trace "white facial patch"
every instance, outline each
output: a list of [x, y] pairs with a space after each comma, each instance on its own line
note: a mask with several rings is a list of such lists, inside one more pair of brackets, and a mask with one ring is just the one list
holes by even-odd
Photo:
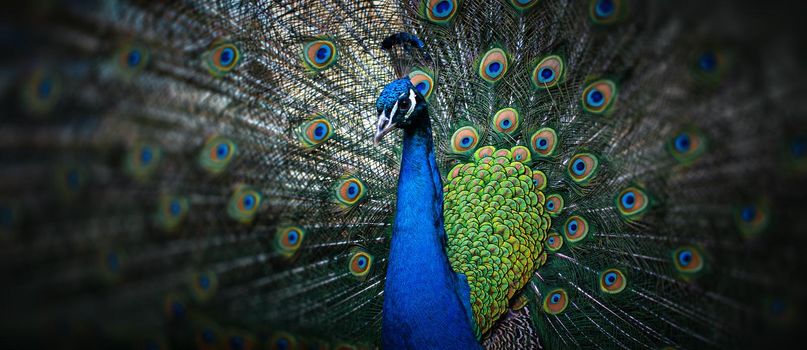
[[[415, 90], [410, 89], [409, 92], [410, 107], [409, 108], [405, 115], [404, 119], [408, 119], [413, 112], [415, 107], [416, 101], [416, 95], [414, 91]], [[396, 102], [396, 106], [397, 108], [397, 104]]]

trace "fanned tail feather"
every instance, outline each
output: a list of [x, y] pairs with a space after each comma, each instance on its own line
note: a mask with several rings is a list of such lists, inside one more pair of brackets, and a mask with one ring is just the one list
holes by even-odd
[[801, 325], [804, 299], [802, 220], [806, 133], [799, 85], [804, 70], [788, 36], [766, 43], [738, 38], [718, 24], [689, 20], [685, 7], [672, 2], [546, 0], [542, 1], [331, 1], [105, 2], [21, 5], [18, 16], [0, 27], [6, 49], [0, 81], [0, 265], [5, 277], [0, 296], [7, 317], [0, 324], [14, 342], [34, 347], [56, 344], [115, 347], [133, 342], [154, 348], [377, 348], [381, 338], [381, 315], [400, 154], [396, 139], [373, 145], [375, 100], [385, 84], [406, 75], [429, 104], [437, 161], [446, 185], [453, 168], [503, 148], [530, 169], [537, 196], [552, 223], [543, 234], [534, 272], [480, 341], [487, 348], [715, 348], [772, 344], [789, 339]]

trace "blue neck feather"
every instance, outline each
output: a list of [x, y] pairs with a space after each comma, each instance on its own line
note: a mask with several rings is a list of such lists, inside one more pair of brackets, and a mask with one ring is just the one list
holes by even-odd
[[382, 336], [384, 349], [473, 349], [480, 348], [472, 330], [468, 286], [464, 276], [455, 274], [451, 269], [445, 250], [445, 234], [443, 224], [443, 202], [442, 185], [435, 159], [429, 118], [427, 112], [423, 112], [416, 123], [404, 130], [404, 141], [397, 196], [397, 204], [384, 293]]

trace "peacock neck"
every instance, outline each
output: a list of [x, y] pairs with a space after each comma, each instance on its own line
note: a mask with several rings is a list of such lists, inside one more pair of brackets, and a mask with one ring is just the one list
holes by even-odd
[[450, 266], [445, 251], [445, 234], [443, 224], [443, 207], [442, 186], [435, 158], [429, 118], [425, 117], [404, 131], [403, 148], [397, 196], [397, 204], [385, 288], [383, 316], [383, 346], [388, 349], [416, 348], [421, 349], [466, 349], [479, 347], [471, 327], [468, 301], [467, 282], [455, 275]]

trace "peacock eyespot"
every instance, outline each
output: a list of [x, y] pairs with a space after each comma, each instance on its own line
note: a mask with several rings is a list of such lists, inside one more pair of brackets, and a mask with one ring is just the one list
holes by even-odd
[[690, 246], [685, 246], [675, 250], [673, 253], [673, 257], [675, 268], [680, 272], [689, 274], [699, 272], [703, 267], [703, 260], [700, 252], [697, 248]]
[[582, 98], [582, 104], [585, 111], [594, 114], [603, 114], [609, 111], [616, 97], [617, 91], [616, 85], [611, 80], [599, 80], [589, 84], [583, 91]]
[[325, 39], [315, 40], [303, 45], [303, 62], [306, 67], [313, 71], [320, 71], [326, 69], [336, 62], [338, 56], [336, 46], [333, 41]]
[[160, 200], [160, 210], [157, 215], [158, 223], [166, 230], [172, 230], [179, 226], [186, 216], [189, 209], [189, 202], [187, 198], [182, 196], [163, 196]]
[[252, 194], [246, 194], [241, 198], [243, 198], [241, 202], [242, 208], [245, 210], [250, 210], [254, 207], [255, 201], [255, 196]]
[[536, 190], [542, 191], [546, 189], [546, 175], [543, 171], [537, 170], [533, 170], [532, 173], [532, 183]]
[[298, 348], [297, 339], [292, 335], [288, 333], [284, 332], [276, 332], [272, 337], [269, 343], [271, 345], [270, 350], [292, 350]]
[[768, 207], [762, 202], [760, 203], [747, 203], [735, 209], [734, 220], [737, 227], [744, 236], [749, 237], [759, 234], [767, 227], [768, 221]]
[[626, 193], [622, 198], [622, 203], [624, 207], [629, 209], [634, 207], [635, 199], [635, 195], [632, 193]]
[[212, 272], [200, 272], [193, 275], [191, 281], [191, 290], [195, 299], [201, 302], [204, 302], [211, 299], [215, 295], [218, 284], [218, 280], [216, 274]]
[[175, 320], [184, 319], [187, 313], [187, 308], [183, 300], [174, 295], [168, 295], [166, 297], [164, 303], [164, 310], [167, 317]]
[[604, 103], [604, 95], [601, 90], [595, 89], [591, 89], [586, 96], [586, 100], [589, 105], [595, 107], [599, 107], [603, 105]]
[[744, 222], [751, 222], [751, 221], [756, 215], [756, 210], [754, 206], [747, 206], [742, 209], [741, 213], [741, 217]]
[[230, 146], [225, 143], [221, 143], [216, 146], [215, 151], [215, 159], [217, 160], [221, 160], [225, 158], [229, 155], [229, 147]]
[[408, 75], [411, 83], [424, 99], [428, 101], [432, 94], [434, 87], [434, 79], [432, 75], [428, 73], [423, 70], [414, 70]]
[[240, 54], [239, 50], [235, 44], [230, 42], [222, 42], [214, 45], [208, 52], [206, 61], [208, 70], [211, 75], [218, 77], [222, 76], [226, 74], [236, 67], [240, 59]]
[[356, 248], [350, 259], [350, 266], [349, 264], [351, 274], [357, 277], [362, 278], [366, 277], [370, 270], [373, 262], [373, 257], [368, 253], [362, 249]]
[[546, 294], [543, 304], [543, 309], [546, 313], [554, 315], [558, 314], [564, 311], [567, 306], [568, 302], [568, 297], [564, 289], [555, 289]]
[[153, 157], [153, 155], [152, 151], [149, 147], [145, 147], [141, 149], [140, 156], [140, 160], [144, 165], [148, 165], [151, 161]]
[[117, 69], [125, 76], [130, 76], [138, 72], [146, 66], [149, 60], [150, 56], [149, 50], [143, 45], [136, 43], [127, 43], [120, 47], [117, 52]]
[[38, 97], [42, 99], [46, 99], [49, 97], [52, 90], [53, 82], [52, 80], [48, 78], [43, 78], [38, 84], [36, 88], [37, 94]]
[[485, 53], [480, 60], [479, 67], [479, 75], [486, 81], [490, 83], [496, 83], [504, 76], [508, 69], [508, 61], [506, 53], [502, 49], [494, 48]]
[[717, 68], [718, 63], [718, 59], [716, 55], [713, 51], [706, 51], [701, 54], [698, 58], [697, 63], [698, 61], [698, 67], [703, 71], [709, 73], [714, 72]]
[[425, 95], [428, 91], [430, 89], [430, 85], [426, 82], [418, 82], [416, 86], [415, 84], [415, 88], [423, 95]]
[[564, 73], [564, 63], [561, 57], [556, 55], [552, 55], [545, 58], [540, 61], [533, 70], [532, 77], [532, 83], [535, 88], [550, 88], [557, 85]]
[[239, 186], [232, 195], [228, 207], [228, 215], [232, 218], [242, 223], [250, 223], [256, 215], [261, 205], [262, 197], [257, 191], [247, 186]]
[[337, 181], [336, 190], [336, 200], [340, 205], [348, 207], [357, 204], [365, 195], [366, 189], [362, 181], [354, 177], [345, 177], [347, 178], [342, 178]]
[[217, 174], [223, 171], [232, 160], [236, 152], [236, 144], [227, 138], [219, 136], [212, 136], [207, 140], [198, 157], [199, 164], [211, 174]]
[[519, 123], [519, 113], [515, 109], [511, 108], [505, 108], [498, 111], [494, 116], [491, 122], [495, 131], [502, 133], [510, 134], [517, 130]]
[[713, 48], [702, 51], [694, 56], [693, 68], [692, 71], [695, 78], [703, 82], [711, 84], [718, 83], [727, 70], [728, 63], [727, 56], [723, 50]]
[[175, 201], [170, 202], [169, 210], [171, 215], [174, 216], [178, 215], [180, 213], [181, 207], [178, 201], [174, 200]]
[[542, 128], [532, 134], [530, 145], [532, 151], [541, 157], [550, 157], [554, 152], [557, 145], [557, 135], [554, 129], [548, 128]]
[[130, 51], [129, 52], [126, 58], [127, 65], [130, 67], [134, 67], [138, 65], [141, 61], [141, 54], [139, 50], [135, 49], [134, 49]]
[[71, 165], [66, 167], [59, 167], [56, 172], [56, 180], [58, 187], [65, 199], [72, 199], [76, 194], [80, 193], [87, 181], [86, 180], [85, 171], [83, 167]]
[[327, 46], [321, 46], [316, 50], [315, 59], [316, 62], [321, 64], [325, 62], [331, 55], [331, 49]]
[[600, 290], [609, 294], [616, 294], [621, 292], [626, 288], [627, 282], [623, 272], [617, 269], [612, 268], [604, 271], [600, 274], [600, 282], [599, 280]]
[[679, 263], [683, 266], [687, 266], [691, 263], [692, 257], [692, 253], [688, 251], [684, 251], [679, 254]]
[[592, 154], [586, 153], [575, 154], [570, 160], [568, 167], [568, 173], [573, 181], [580, 184], [585, 184], [594, 176], [598, 167], [598, 158]]
[[582, 175], [585, 171], [586, 167], [586, 165], [584, 161], [580, 159], [576, 159], [573, 165], [574, 173], [578, 175]]
[[622, 0], [592, 0], [590, 4], [589, 13], [590, 18], [597, 24], [611, 24], [619, 20], [624, 12]]
[[691, 145], [691, 140], [688, 133], [684, 132], [684, 133], [679, 134], [675, 139], [674, 143], [676, 151], [681, 152], [686, 152], [690, 149]]
[[533, 184], [535, 189], [541, 191], [545, 190], [547, 186], [547, 178], [545, 174], [541, 171], [537, 170], [533, 170], [532, 179], [533, 177]]
[[549, 251], [553, 252], [557, 251], [561, 249], [564, 241], [560, 235], [554, 232], [553, 232], [548, 235], [548, 237], [546, 241], [546, 246]]
[[645, 212], [649, 203], [648, 198], [644, 191], [636, 187], [629, 187], [619, 192], [616, 200], [617, 208], [624, 217], [631, 218], [636, 218]]
[[235, 52], [233, 48], [229, 47], [225, 47], [220, 51], [218, 59], [219, 59], [219, 63], [223, 66], [228, 66], [232, 64], [235, 60]]
[[52, 111], [58, 101], [61, 94], [61, 81], [57, 75], [44, 69], [38, 69], [32, 72], [24, 83], [22, 97], [26, 110], [37, 115], [45, 114]]
[[690, 163], [699, 157], [703, 152], [705, 148], [705, 141], [700, 132], [694, 129], [687, 129], [674, 134], [668, 143], [668, 149], [675, 159], [682, 163]]
[[200, 275], [198, 278], [198, 285], [200, 289], [207, 290], [210, 286], [210, 281], [208, 277], [204, 275]]
[[589, 231], [589, 226], [587, 221], [583, 218], [579, 216], [575, 215], [568, 218], [565, 224], [564, 229], [564, 234], [566, 238], [569, 242], [574, 243], [583, 240], [587, 235]]
[[595, 9], [598, 16], [605, 17], [610, 15], [614, 13], [614, 7], [613, 0], [598, 0], [596, 2]]
[[333, 127], [328, 119], [322, 116], [318, 116], [311, 120], [300, 125], [297, 130], [297, 136], [304, 148], [313, 148], [324, 143], [333, 136]]
[[328, 132], [328, 128], [324, 123], [320, 122], [321, 123], [317, 123], [314, 127], [313, 134], [313, 139], [318, 141], [323, 139], [327, 133]]
[[451, 147], [454, 153], [466, 154], [475, 149], [479, 141], [479, 135], [476, 129], [470, 126], [466, 126], [458, 129], [452, 136]]
[[531, 160], [530, 150], [523, 146], [515, 146], [510, 149], [510, 153], [513, 160], [520, 163], [525, 164], [529, 163]]
[[456, 0], [424, 0], [425, 12], [426, 18], [430, 21], [437, 24], [444, 24], [448, 22], [453, 18], [457, 11], [457, 4]]
[[564, 202], [562, 197], [558, 194], [552, 194], [548, 196], [547, 195], [545, 207], [549, 214], [553, 217], [557, 217], [561, 213], [563, 206]]
[[161, 157], [161, 151], [158, 147], [144, 143], [137, 143], [132, 148], [126, 158], [126, 167], [128, 172], [134, 177], [139, 180], [142, 180], [148, 177], [156, 168]]

